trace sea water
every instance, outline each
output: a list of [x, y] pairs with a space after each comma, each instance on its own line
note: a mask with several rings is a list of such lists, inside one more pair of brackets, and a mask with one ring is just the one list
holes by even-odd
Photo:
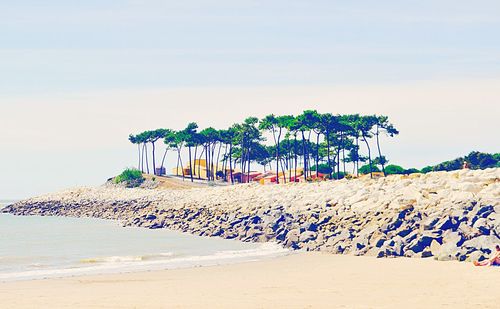
[[116, 221], [87, 218], [78, 218], [39, 216], [15, 216], [7, 214], [0, 214], [0, 281], [5, 281], [48, 278], [92, 274], [129, 272], [216, 265], [255, 260], [288, 254], [290, 252], [276, 244], [269, 243], [261, 244], [249, 243], [213, 237], [200, 237], [165, 229], [152, 230], [134, 227], [123, 227]]

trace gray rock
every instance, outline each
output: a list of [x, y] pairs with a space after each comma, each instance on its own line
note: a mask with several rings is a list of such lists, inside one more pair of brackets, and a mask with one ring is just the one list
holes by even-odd
[[288, 232], [285, 237], [284, 243], [285, 247], [293, 247], [298, 241], [299, 243], [300, 231], [297, 229], [295, 229]]
[[433, 255], [430, 249], [428, 248], [425, 249], [425, 250], [421, 252], [421, 257], [424, 258], [432, 257]]
[[496, 245], [499, 244], [499, 239], [495, 236], [491, 236], [486, 235], [482, 236], [476, 237], [470, 240], [465, 241], [462, 246], [463, 247], [467, 249], [478, 250], [484, 253], [489, 254], [494, 251]]
[[477, 229], [482, 235], [490, 235], [490, 228], [488, 224], [488, 220], [485, 218], [479, 218], [474, 222], [473, 227]]
[[430, 246], [430, 245], [435, 238], [434, 238], [430, 236], [423, 235], [419, 237], [418, 237], [411, 242], [407, 247], [410, 251], [411, 250], [416, 253], [423, 252], [426, 247]]
[[458, 221], [456, 217], [453, 217], [447, 216], [443, 218], [442, 218], [436, 223], [435, 228], [441, 230], [450, 230], [448, 229], [455, 230], [458, 226]]
[[466, 256], [465, 260], [469, 262], [478, 261], [482, 261], [486, 259], [488, 259], [487, 258], [484, 253], [478, 250], [471, 253]]
[[310, 231], [306, 231], [302, 233], [301, 232], [299, 239], [300, 242], [302, 242], [306, 243], [312, 240], [316, 239], [318, 234], [316, 232]]
[[495, 211], [494, 207], [490, 205], [480, 207], [476, 214], [476, 217], [479, 218], [486, 218]]

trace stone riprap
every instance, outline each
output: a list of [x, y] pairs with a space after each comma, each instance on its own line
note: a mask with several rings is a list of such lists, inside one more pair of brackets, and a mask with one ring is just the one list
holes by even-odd
[[406, 256], [411, 257], [433, 257], [439, 260], [481, 260], [488, 256], [496, 244], [500, 244], [500, 168], [481, 170], [463, 170], [452, 172], [437, 172], [404, 176], [397, 175], [374, 179], [368, 178], [315, 183], [299, 183], [263, 186], [255, 184], [246, 184], [233, 186], [196, 188], [187, 190], [158, 190], [99, 187], [95, 188], [78, 188], [28, 199], [6, 207], [3, 212], [19, 215], [42, 215], [103, 218], [120, 220], [124, 226], [139, 226], [147, 228], [167, 228], [204, 236], [214, 236], [256, 242], [274, 241], [292, 249], [317, 250], [340, 254], [369, 255], [380, 257]]

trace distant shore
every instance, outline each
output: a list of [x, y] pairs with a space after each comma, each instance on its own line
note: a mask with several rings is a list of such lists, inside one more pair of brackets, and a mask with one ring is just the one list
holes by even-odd
[[102, 218], [120, 220], [123, 224], [148, 228], [167, 228], [204, 236], [214, 236], [256, 242], [275, 241], [289, 248], [340, 254], [365, 255], [380, 257], [398, 256], [415, 257], [433, 257], [440, 260], [453, 260], [468, 261], [486, 258], [500, 238], [500, 168], [482, 170], [463, 170], [452, 172], [438, 172], [381, 178], [264, 186], [251, 184], [233, 186], [196, 188], [185, 190], [130, 189], [102, 187], [92, 188], [77, 188], [21, 201], [7, 207], [2, 211], [18, 215], [47, 215]]
[[226, 308], [418, 308], [497, 308], [499, 300], [497, 292], [500, 288], [499, 267], [477, 268], [467, 263], [449, 262], [438, 263], [423, 259], [378, 259], [315, 253], [311, 252], [262, 261], [220, 266], [115, 275], [84, 276], [70, 278], [0, 283], [0, 306], [9, 308]]

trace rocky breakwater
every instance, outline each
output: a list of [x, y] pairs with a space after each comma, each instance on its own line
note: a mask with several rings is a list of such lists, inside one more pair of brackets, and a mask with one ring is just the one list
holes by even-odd
[[223, 187], [210, 187], [185, 190], [157, 190], [98, 187], [94, 188], [78, 188], [25, 200], [7, 207], [2, 211], [18, 215], [48, 215], [103, 218], [120, 220], [124, 226], [139, 226], [147, 228], [167, 228], [204, 236], [214, 236], [256, 242], [274, 241], [293, 249], [324, 251], [339, 254], [370, 255], [380, 257], [433, 257], [439, 260], [481, 260], [488, 256], [496, 244], [500, 243], [500, 168], [483, 170], [466, 170], [369, 179], [345, 180], [317, 183], [299, 183], [263, 186], [254, 184]]

